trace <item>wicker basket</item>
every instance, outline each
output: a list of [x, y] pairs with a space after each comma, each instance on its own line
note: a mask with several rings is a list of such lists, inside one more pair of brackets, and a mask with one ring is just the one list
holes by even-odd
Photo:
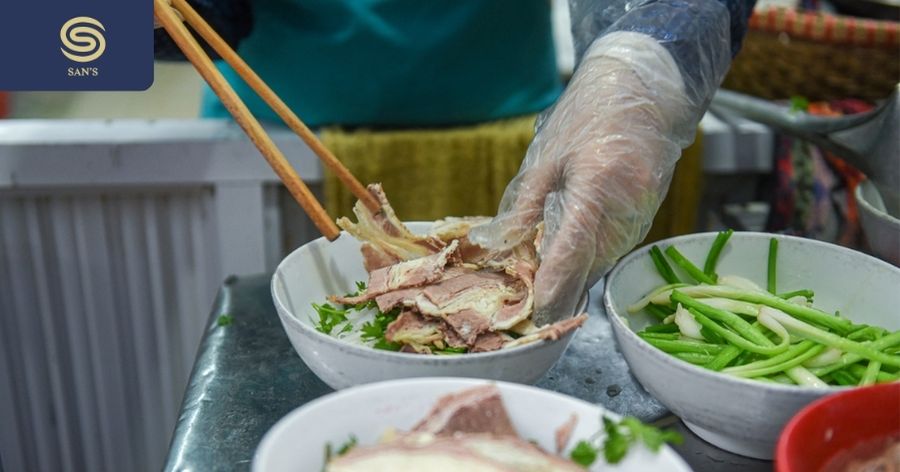
[[865, 20], [851, 17], [799, 12], [781, 8], [754, 12], [741, 54], [737, 56], [722, 87], [767, 99], [784, 99], [796, 95], [801, 95], [811, 100], [832, 100], [848, 98], [871, 100], [881, 99], [889, 95], [900, 79], [900, 36], [897, 22]]

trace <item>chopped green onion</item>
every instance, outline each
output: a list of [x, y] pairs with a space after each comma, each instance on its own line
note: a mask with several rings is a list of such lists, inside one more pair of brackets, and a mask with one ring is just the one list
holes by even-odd
[[655, 245], [650, 248], [650, 256], [658, 272], [662, 278], [670, 284], [676, 284], [681, 283], [681, 281], [674, 272], [666, 260], [658, 246]]
[[668, 246], [665, 252], [672, 260], [693, 278], [699, 282], [711, 285], [715, 284], [715, 281], [696, 266], [689, 260], [679, 252], [675, 246]]
[[718, 277], [715, 271], [719, 256], [722, 250], [733, 232], [732, 228], [718, 233], [707, 256], [704, 266], [704, 273], [716, 282]]
[[778, 240], [772, 237], [770, 240], [769, 246], [767, 274], [767, 288], [770, 293], [775, 294], [776, 292], [776, 282], [777, 262]]
[[900, 366], [900, 356], [889, 355], [872, 348], [868, 345], [855, 342], [813, 326], [790, 316], [782, 311], [767, 307], [761, 308], [761, 313], [765, 310], [771, 316], [781, 323], [784, 327], [798, 335], [837, 349], [850, 353], [854, 353], [871, 360], [876, 360], [891, 366]]
[[790, 299], [794, 297], [801, 296], [805, 297], [808, 300], [812, 300], [814, 297], [814, 291], [807, 289], [800, 289], [802, 290], [797, 290], [776, 295], [780, 298], [785, 299]]
[[674, 323], [670, 324], [664, 324], [652, 325], [645, 328], [641, 333], [678, 333], [679, 329]]
[[696, 365], [703, 365], [708, 363], [712, 361], [715, 356], [708, 354], [699, 353], [691, 352], [677, 352], [671, 354], [677, 358]]
[[662, 321], [666, 318], [673, 313], [670, 309], [667, 309], [662, 306], [658, 305], [649, 304], [644, 308], [646, 312], [661, 321]]
[[702, 313], [708, 317], [725, 323], [746, 339], [760, 346], [772, 346], [773, 344], [762, 332], [754, 328], [745, 320], [739, 316], [733, 313], [715, 308], [705, 304], [686, 295], [679, 290], [674, 290], [671, 295], [671, 299], [673, 303], [680, 303], [686, 307]]
[[865, 386], [874, 385], [876, 382], [878, 374], [881, 370], [881, 362], [875, 361], [870, 361], [859, 383], [860, 386]]
[[661, 350], [668, 353], [681, 352], [689, 352], [707, 354], [716, 354], [721, 351], [724, 347], [719, 345], [695, 341], [658, 339], [651, 337], [642, 337], [645, 341]]
[[748, 340], [733, 332], [719, 325], [714, 321], [692, 308], [687, 308], [700, 324], [711, 329], [724, 338], [730, 343], [744, 350], [770, 356], [776, 355], [788, 349], [789, 345], [787, 340], [776, 346], [770, 346], [772, 343], [766, 338], [769, 345], [760, 345]]
[[720, 371], [739, 356], [743, 351], [741, 349], [731, 345], [729, 345], [720, 351], [717, 356], [704, 366], [708, 369], [716, 371]]

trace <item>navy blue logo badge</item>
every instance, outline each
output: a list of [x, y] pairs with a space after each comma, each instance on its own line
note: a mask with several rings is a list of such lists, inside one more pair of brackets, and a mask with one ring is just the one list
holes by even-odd
[[0, 16], [0, 80], [0, 90], [36, 91], [43, 90], [106, 90], [110, 91], [145, 90], [153, 83], [153, 0], [17, 0], [6, 3]]

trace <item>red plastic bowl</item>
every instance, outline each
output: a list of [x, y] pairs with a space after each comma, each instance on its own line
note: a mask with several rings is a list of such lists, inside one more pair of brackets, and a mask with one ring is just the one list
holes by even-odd
[[900, 433], [900, 382], [861, 388], [856, 388], [822, 398], [808, 405], [793, 417], [783, 429], [776, 447], [775, 466], [776, 472], [818, 472], [838, 453], [864, 441], [888, 437]]

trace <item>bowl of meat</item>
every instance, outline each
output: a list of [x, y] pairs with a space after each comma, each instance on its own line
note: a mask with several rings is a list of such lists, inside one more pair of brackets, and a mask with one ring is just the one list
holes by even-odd
[[254, 455], [251, 469], [255, 472], [288, 472], [299, 471], [350, 472], [461, 470], [476, 472], [541, 471], [576, 472], [610, 470], [624, 472], [653, 470], [683, 472], [691, 470], [666, 443], [679, 440], [677, 435], [648, 426], [633, 418], [622, 418], [595, 405], [557, 393], [519, 384], [460, 378], [418, 378], [395, 380], [359, 386], [330, 394], [297, 409], [285, 416], [265, 434]]
[[374, 213], [359, 202], [354, 208], [358, 222], [343, 218], [337, 221], [345, 232], [332, 243], [321, 237], [293, 251], [278, 266], [270, 282], [274, 303], [288, 338], [307, 366], [322, 380], [334, 389], [391, 379], [430, 376], [472, 377], [534, 384], [561, 357], [576, 329], [586, 320], [587, 293], [581, 298], [576, 312], [551, 325], [537, 326], [530, 321], [533, 310], [532, 280], [538, 261], [535, 241], [539, 241], [540, 229], [535, 229], [535, 237], [508, 251], [490, 252], [468, 242], [468, 229], [487, 220], [480, 218], [452, 218], [432, 223], [402, 223], [395, 215], [379, 185], [368, 188], [382, 203], [380, 211]]
[[771, 460], [780, 431], [796, 412], [817, 399], [853, 387], [900, 381], [900, 290], [900, 269], [869, 255], [829, 243], [785, 235], [726, 231], [673, 237], [642, 248], [623, 258], [608, 276], [603, 299], [613, 331], [630, 369], [646, 390], [677, 415], [697, 435], [716, 446], [738, 454]]

